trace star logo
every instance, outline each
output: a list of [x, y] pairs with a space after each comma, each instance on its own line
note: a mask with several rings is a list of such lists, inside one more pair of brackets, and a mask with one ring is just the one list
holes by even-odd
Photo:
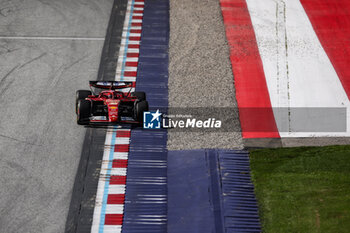
[[152, 122], [155, 120], [159, 121], [159, 116], [163, 115], [160, 113], [159, 112], [159, 108], [155, 113], [151, 113], [151, 114], [153, 117], [151, 121]]

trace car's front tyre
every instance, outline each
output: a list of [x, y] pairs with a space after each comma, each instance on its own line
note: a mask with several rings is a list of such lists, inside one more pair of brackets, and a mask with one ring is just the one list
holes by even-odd
[[91, 115], [91, 102], [87, 100], [78, 100], [77, 107], [77, 123], [80, 125], [85, 125], [89, 123], [89, 118]]
[[85, 100], [85, 98], [86, 98], [90, 95], [92, 95], [92, 92], [89, 90], [77, 90], [76, 93], [76, 114], [78, 111], [78, 101], [81, 100]]
[[147, 101], [143, 100], [144, 101], [140, 101], [135, 104], [134, 109], [134, 119], [142, 124], [143, 120], [143, 118], [144, 112], [149, 110], [149, 106]]

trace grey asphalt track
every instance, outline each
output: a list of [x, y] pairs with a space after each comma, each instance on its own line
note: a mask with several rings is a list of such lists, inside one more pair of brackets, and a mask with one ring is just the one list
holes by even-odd
[[[218, 0], [177, 0], [175, 1], [170, 1], [170, 42], [169, 55], [170, 59], [169, 70], [169, 107], [236, 107], [234, 83], [229, 56], [229, 50], [225, 35], [225, 30]], [[168, 150], [187, 149], [210, 148], [243, 148], [242, 138], [241, 137], [239, 120], [237, 116], [235, 120], [237, 127], [233, 132], [211, 132], [213, 133], [175, 132], [169, 131]], [[238, 115], [232, 114], [233, 117]], [[169, 112], [171, 115], [171, 108]]]
[[73, 185], [81, 153], [86, 129], [75, 124], [74, 98], [76, 90], [89, 87], [87, 81], [96, 79], [104, 39], [113, 0], [94, 1], [90, 0], [73, 1], [67, 0], [0, 0], [0, 165], [0, 232], [8, 233], [35, 232], [63, 232], [70, 202]]

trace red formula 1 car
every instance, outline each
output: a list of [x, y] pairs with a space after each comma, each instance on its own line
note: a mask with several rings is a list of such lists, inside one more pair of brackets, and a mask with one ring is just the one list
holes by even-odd
[[133, 123], [142, 124], [143, 116], [143, 112], [148, 111], [148, 103], [146, 100], [146, 96], [144, 92], [131, 92], [133, 88], [131, 82], [105, 81], [89, 81], [91, 90], [78, 90], [76, 93], [76, 105], [77, 123], [81, 125], [85, 125], [93, 123], [106, 123], [110, 124], [117, 123]]

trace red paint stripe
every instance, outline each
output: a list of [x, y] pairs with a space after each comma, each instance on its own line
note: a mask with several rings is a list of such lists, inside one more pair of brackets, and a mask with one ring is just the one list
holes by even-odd
[[117, 130], [116, 133], [116, 137], [130, 137], [131, 133], [131, 131], [123, 131]]
[[133, 16], [132, 19], [143, 19], [143, 16]]
[[124, 204], [125, 196], [124, 194], [109, 194], [107, 200], [107, 204]]
[[258, 49], [255, 35], [248, 10], [245, 0], [220, 0], [221, 7], [226, 31], [226, 36], [230, 46], [230, 58], [232, 65], [235, 82], [237, 103], [238, 103], [243, 138], [278, 138], [279, 136], [272, 109], [264, 72], [262, 63]]
[[142, 4], [134, 4], [134, 8], [144, 8], [144, 5]]
[[106, 214], [105, 217], [105, 225], [122, 225], [123, 221], [123, 214]]
[[133, 13], [139, 13], [143, 14], [144, 11], [142, 10], [134, 10]]
[[129, 145], [127, 144], [116, 144], [115, 147], [114, 151], [117, 152], [128, 152], [129, 150]]
[[136, 26], [142, 26], [142, 23], [133, 23], [130, 25], [135, 27]]
[[129, 40], [132, 41], [140, 41], [141, 39], [141, 37], [129, 37]]
[[140, 45], [138, 44], [128, 44], [128, 48], [140, 48]]
[[301, 2], [324, 49], [328, 56], [338, 76], [349, 99], [350, 99], [350, 71], [349, 67], [350, 63], [350, 0], [301, 0]]
[[140, 33], [143, 31], [140, 29], [132, 29], [131, 28], [130, 33]]
[[139, 53], [127, 53], [127, 57], [139, 57]]
[[136, 67], [138, 66], [138, 62], [127, 62], [126, 61], [125, 66]]
[[110, 179], [110, 183], [108, 184], [113, 185], [125, 185], [126, 183], [126, 176], [111, 176]]
[[135, 2], [144, 2], [144, 0], [135, 0]]
[[115, 159], [114, 161], [113, 159], [112, 166], [114, 168], [127, 168], [128, 162], [128, 160], [124, 159]]
[[127, 77], [136, 77], [137, 73], [136, 71], [124, 71], [124, 76]]

